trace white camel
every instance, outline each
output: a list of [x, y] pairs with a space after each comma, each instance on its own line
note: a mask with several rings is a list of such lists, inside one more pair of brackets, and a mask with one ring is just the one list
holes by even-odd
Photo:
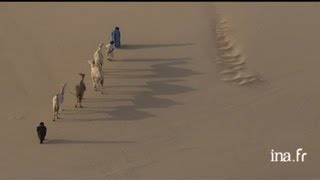
[[102, 69], [100, 65], [95, 63], [95, 61], [88, 61], [89, 65], [90, 63], [91, 69], [91, 76], [93, 84], [93, 89], [94, 87], [95, 91], [98, 91], [98, 88], [102, 88], [103, 87], [104, 79], [102, 72]]
[[64, 101], [64, 96], [65, 88], [67, 84], [65, 82], [62, 87], [60, 92], [55, 95], [52, 100], [53, 106], [53, 120], [54, 122], [56, 118], [60, 120], [59, 113], [62, 109], [62, 105]]
[[104, 44], [102, 43], [100, 43], [98, 47], [98, 48], [94, 54], [94, 60], [95, 64], [99, 65], [102, 69], [104, 57], [102, 48]]

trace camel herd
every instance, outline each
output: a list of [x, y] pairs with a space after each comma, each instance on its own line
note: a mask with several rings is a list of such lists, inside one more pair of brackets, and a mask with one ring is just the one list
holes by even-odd
[[[102, 47], [103, 47], [104, 43], [100, 43], [95, 53], [94, 52], [93, 60], [89, 60], [88, 62], [90, 65], [91, 73], [91, 77], [93, 85], [93, 88], [97, 91], [103, 87], [104, 79], [102, 72], [102, 68], [104, 60], [104, 55]], [[59, 93], [56, 94], [52, 99], [53, 121], [56, 121], [56, 119], [60, 119], [59, 114], [60, 111], [62, 111], [62, 105], [64, 101], [65, 88], [66, 88], [67, 83], [64, 83]], [[81, 104], [84, 94], [86, 90], [86, 86], [84, 82], [85, 74], [81, 73], [78, 74], [82, 77], [79, 83], [75, 86], [75, 90], [77, 92], [74, 94], [77, 98], [77, 103], [76, 101], [75, 108], [77, 108], [79, 104], [80, 109], [81, 108], [83, 107]], [[108, 51], [107, 54], [109, 53]], [[112, 56], [113, 58], [113, 53]]]
[[[217, 14], [218, 16], [218, 20], [217, 25], [215, 31], [217, 46], [217, 63], [223, 68], [219, 74], [223, 77], [219, 78], [224, 81], [231, 82], [241, 85], [253, 82], [261, 79], [254, 73], [249, 73], [246, 63], [245, 59], [241, 51], [237, 48], [235, 43], [230, 39], [229, 33], [230, 29], [227, 24], [225, 18], [221, 17], [221, 14]], [[104, 53], [102, 49], [105, 43], [100, 43], [97, 50], [94, 54], [93, 59], [88, 61], [91, 71], [91, 77], [93, 85], [94, 90], [97, 91], [103, 87], [104, 82], [104, 78], [102, 73], [102, 69], [104, 61]], [[64, 94], [66, 82], [62, 87], [59, 93], [54, 96], [52, 100], [53, 106], [53, 121], [59, 118], [59, 113], [62, 109], [62, 105], [64, 100]], [[77, 102], [75, 106], [77, 108], [79, 103], [79, 107], [82, 108], [81, 102], [85, 92], [86, 88], [84, 81], [85, 74], [79, 73], [82, 78], [78, 85], [77, 84], [75, 88], [76, 92]], [[112, 40], [109, 44], [106, 45], [106, 50], [107, 58], [110, 62], [113, 57], [114, 43]]]

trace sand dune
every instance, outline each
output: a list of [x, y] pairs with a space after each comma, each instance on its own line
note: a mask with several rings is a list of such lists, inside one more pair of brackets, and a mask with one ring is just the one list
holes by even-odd
[[[245, 3], [109, 3], [68, 2], [60, 3], [11, 3], [1, 2], [0, 7], [0, 27], [1, 94], [0, 159], [0, 179], [100, 179], [213, 179], [314, 178], [319, 177], [318, 164], [319, 138], [318, 123], [319, 112], [318, 86], [319, 30], [319, 3], [270, 3], [255, 4]], [[95, 92], [92, 86], [88, 61], [92, 59], [99, 42], [110, 42], [110, 33], [114, 26], [119, 26], [122, 33], [123, 48], [115, 51], [115, 61], [105, 61], [103, 72], [105, 84], [101, 92]], [[298, 164], [274, 164], [270, 162], [270, 150], [292, 151], [301, 146], [308, 154], [306, 162]], [[51, 102], [53, 95], [67, 82], [63, 110], [59, 121], [52, 122]], [[75, 109], [74, 85], [80, 81], [79, 72], [85, 73], [87, 89], [82, 109]], [[35, 128], [41, 120], [48, 126], [48, 136], [44, 144], [39, 145]]]
[[239, 85], [243, 85], [246, 84], [251, 83], [259, 79], [256, 74], [248, 72], [248, 68], [246, 64], [245, 58], [242, 51], [237, 47], [236, 43], [233, 42], [230, 37], [230, 32], [227, 20], [219, 13], [217, 13], [216, 31], [217, 53], [218, 57], [216, 63], [222, 67], [220, 74], [222, 81], [229, 82], [235, 82]]

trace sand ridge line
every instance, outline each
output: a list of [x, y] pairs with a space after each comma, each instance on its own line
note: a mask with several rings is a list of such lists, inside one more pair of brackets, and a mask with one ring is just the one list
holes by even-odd
[[220, 13], [217, 13], [218, 20], [215, 31], [216, 38], [217, 44], [217, 57], [216, 62], [220, 67], [222, 69], [219, 74], [220, 76], [220, 80], [227, 82], [234, 83], [238, 85], [243, 85], [254, 82], [254, 81], [261, 80], [258, 76], [258, 74], [249, 72], [246, 64], [245, 57], [239, 48], [237, 48], [235, 44], [231, 39], [229, 34], [230, 30], [229, 26], [227, 24], [227, 20], [223, 17], [222, 17]]

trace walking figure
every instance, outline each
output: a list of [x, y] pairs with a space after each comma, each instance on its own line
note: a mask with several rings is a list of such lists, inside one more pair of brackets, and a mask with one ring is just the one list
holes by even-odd
[[37, 134], [40, 141], [40, 144], [42, 144], [46, 136], [47, 130], [46, 125], [45, 127], [44, 122], [40, 122], [40, 124], [37, 128]]
[[114, 41], [111, 41], [110, 43], [106, 45], [107, 60], [108, 59], [110, 61], [112, 61], [114, 57], [114, 52], [115, 48], [114, 43], [115, 45]]
[[84, 94], [84, 93], [86, 90], [86, 86], [84, 82], [84, 80], [85, 74], [81, 73], [78, 74], [81, 76], [81, 80], [79, 84], [78, 85], [77, 84], [75, 88], [76, 92], [77, 102], [75, 106], [77, 108], [78, 106], [78, 102], [80, 106], [78, 107], [82, 108], [83, 106], [81, 104]]
[[116, 28], [112, 31], [111, 35], [112, 37], [112, 41], [116, 42], [115, 43], [115, 47], [117, 48], [120, 48], [121, 46], [121, 40], [120, 42], [121, 35], [119, 27], [114, 27]]

